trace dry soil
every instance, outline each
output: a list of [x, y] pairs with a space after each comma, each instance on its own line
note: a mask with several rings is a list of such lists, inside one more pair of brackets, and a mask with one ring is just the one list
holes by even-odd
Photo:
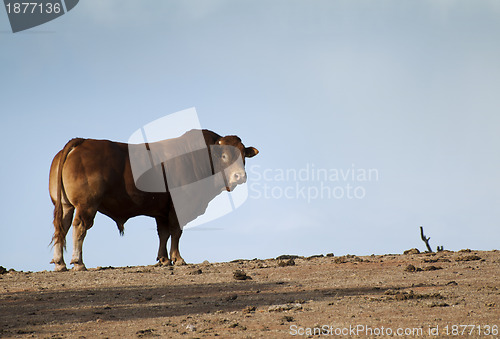
[[22, 272], [10, 271], [0, 275], [0, 337], [81, 338], [115, 338], [162, 337], [167, 338], [240, 337], [257, 338], [322, 337], [381, 337], [402, 334], [408, 337], [482, 337], [497, 338], [500, 324], [500, 251], [463, 251], [457, 252], [363, 256], [342, 256], [286, 257], [262, 260], [236, 260], [226, 263], [207, 263], [183, 266], [99, 267], [83, 272]]

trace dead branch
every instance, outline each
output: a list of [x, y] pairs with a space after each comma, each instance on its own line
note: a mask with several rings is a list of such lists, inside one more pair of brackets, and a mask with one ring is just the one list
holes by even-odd
[[424, 233], [423, 228], [424, 227], [420, 226], [420, 230], [422, 242], [423, 240], [426, 245], [428, 253], [433, 253], [432, 249], [431, 248], [429, 243], [430, 237], [426, 237]]

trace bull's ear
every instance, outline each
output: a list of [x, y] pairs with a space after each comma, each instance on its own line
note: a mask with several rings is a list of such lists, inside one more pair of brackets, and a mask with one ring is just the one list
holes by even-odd
[[256, 148], [252, 147], [246, 147], [245, 150], [245, 157], [251, 158], [258, 154], [259, 152]]

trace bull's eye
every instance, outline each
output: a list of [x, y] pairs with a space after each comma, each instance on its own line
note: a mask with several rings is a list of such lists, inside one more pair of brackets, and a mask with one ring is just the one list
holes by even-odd
[[224, 162], [227, 162], [228, 161], [228, 157], [226, 153], [223, 153], [221, 157]]

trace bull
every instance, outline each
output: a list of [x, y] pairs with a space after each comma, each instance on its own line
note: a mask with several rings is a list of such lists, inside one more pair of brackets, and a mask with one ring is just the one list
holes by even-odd
[[[116, 222], [119, 232], [123, 235], [125, 222], [130, 218], [141, 215], [155, 218], [159, 240], [157, 260], [162, 264], [186, 264], [179, 251], [179, 242], [184, 225], [204, 214], [210, 201], [224, 191], [232, 191], [238, 185], [246, 182], [245, 159], [257, 155], [259, 151], [253, 147], [245, 147], [238, 136], [231, 135], [223, 137], [209, 130], [192, 130], [179, 137], [146, 144], [129, 144], [104, 140], [76, 138], [71, 140], [57, 153], [52, 162], [49, 177], [49, 193], [54, 206], [53, 263], [57, 272], [67, 270], [63, 255], [66, 244], [66, 234], [73, 225], [73, 252], [71, 262], [75, 271], [86, 270], [83, 260], [82, 246], [87, 232], [92, 226], [97, 212], [104, 214]], [[171, 237], [170, 257], [167, 252], [167, 241]]]

